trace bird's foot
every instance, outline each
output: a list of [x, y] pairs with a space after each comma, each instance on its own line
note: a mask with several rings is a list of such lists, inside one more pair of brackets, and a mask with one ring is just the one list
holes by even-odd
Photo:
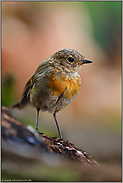
[[41, 132], [40, 133], [37, 127], [36, 129], [37, 133], [40, 134], [45, 134]]

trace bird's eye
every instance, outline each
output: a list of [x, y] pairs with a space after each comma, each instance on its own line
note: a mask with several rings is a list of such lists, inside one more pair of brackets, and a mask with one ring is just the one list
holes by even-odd
[[73, 62], [74, 60], [74, 58], [70, 57], [68, 59], [69, 62]]

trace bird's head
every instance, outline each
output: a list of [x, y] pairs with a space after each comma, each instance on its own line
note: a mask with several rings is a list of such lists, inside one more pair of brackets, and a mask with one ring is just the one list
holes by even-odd
[[92, 61], [85, 59], [85, 57], [77, 51], [72, 49], [63, 49], [59, 51], [52, 55], [51, 57], [56, 63], [61, 65], [61, 67], [65, 68], [71, 71], [76, 71], [84, 64], [88, 63], [92, 63]]

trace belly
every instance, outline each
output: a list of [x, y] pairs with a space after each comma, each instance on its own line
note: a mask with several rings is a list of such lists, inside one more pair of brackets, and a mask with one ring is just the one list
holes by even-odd
[[35, 91], [31, 92], [32, 94], [30, 98], [32, 103], [43, 111], [48, 111], [53, 113], [62, 109], [63, 108], [75, 99], [79, 93], [80, 89], [81, 80], [80, 76], [74, 78], [72, 77], [64, 76], [63, 74], [63, 76], [59, 78], [56, 76], [51, 76], [48, 82], [47, 81], [43, 87], [42, 85], [31, 89]]

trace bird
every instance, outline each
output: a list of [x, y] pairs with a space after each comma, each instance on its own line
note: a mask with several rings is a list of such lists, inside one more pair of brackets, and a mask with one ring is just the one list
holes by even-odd
[[17, 107], [18, 108], [20, 109], [24, 107], [29, 103], [35, 107], [37, 111], [36, 124], [36, 131], [40, 133], [38, 129], [39, 113], [40, 109], [42, 111], [47, 111], [53, 114], [56, 124], [60, 138], [61, 139], [63, 139], [61, 131], [58, 122], [57, 117], [57, 113], [76, 98], [80, 91], [81, 79], [80, 74], [79, 76], [78, 70], [83, 64], [92, 63], [92, 61], [90, 60], [85, 59], [85, 57], [79, 52], [77, 50], [64, 48], [56, 52], [47, 59], [40, 64], [31, 78], [30, 78], [25, 86], [20, 102], [14, 105], [13, 108]]

